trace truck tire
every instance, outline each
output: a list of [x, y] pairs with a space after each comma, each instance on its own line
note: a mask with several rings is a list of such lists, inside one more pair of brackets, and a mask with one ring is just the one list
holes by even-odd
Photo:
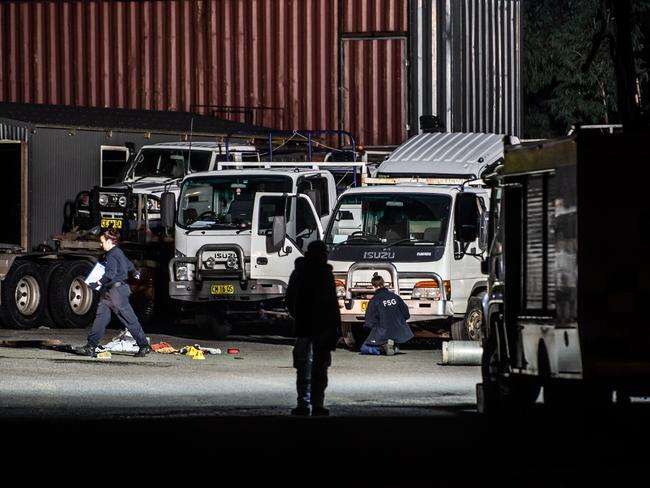
[[494, 330], [487, 339], [483, 341], [483, 352], [481, 368], [484, 392], [483, 401], [483, 409], [486, 414], [520, 413], [529, 410], [535, 403], [540, 394], [541, 386], [540, 382], [535, 379], [519, 375], [504, 376], [502, 369], [503, 364], [498, 354], [496, 334]]
[[207, 329], [211, 336], [216, 339], [225, 339], [230, 334], [232, 327], [230, 323], [224, 318], [222, 318], [215, 314], [202, 312], [196, 314], [195, 321], [198, 327]]
[[465, 326], [464, 319], [454, 320], [451, 324], [451, 336], [452, 340], [457, 341], [465, 341], [469, 340], [468, 336], [465, 330]]
[[58, 265], [52, 272], [49, 283], [48, 301], [50, 315], [58, 328], [87, 328], [93, 321], [98, 301], [98, 294], [94, 293], [83, 281], [94, 266], [89, 262], [80, 260], [64, 262]]
[[0, 318], [7, 328], [28, 329], [37, 327], [43, 324], [43, 314], [46, 304], [46, 290], [40, 267], [36, 264], [29, 261], [23, 261], [17, 260], [13, 265], [2, 284], [1, 290], [2, 298], [2, 305], [0, 309]]
[[453, 340], [472, 341], [481, 341], [481, 324], [483, 315], [482, 306], [482, 298], [485, 292], [481, 292], [479, 295], [470, 297], [468, 300], [468, 304], [466, 313], [463, 319], [452, 323], [451, 334]]

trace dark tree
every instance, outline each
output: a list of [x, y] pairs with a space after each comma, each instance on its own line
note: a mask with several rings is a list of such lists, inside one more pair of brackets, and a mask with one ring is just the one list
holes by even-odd
[[629, 127], [641, 125], [647, 109], [647, 101], [643, 94], [648, 93], [647, 48], [646, 43], [650, 42], [650, 33], [647, 29], [650, 6], [650, 0], [538, 0], [524, 2], [524, 137], [550, 137], [565, 134], [572, 125], [585, 124], [623, 123]]

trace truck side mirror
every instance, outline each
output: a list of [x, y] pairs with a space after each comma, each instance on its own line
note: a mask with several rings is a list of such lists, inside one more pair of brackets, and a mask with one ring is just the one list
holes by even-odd
[[286, 222], [284, 216], [274, 216], [273, 221], [271, 238], [274, 251], [275, 250], [282, 250], [286, 236]]
[[174, 226], [176, 206], [176, 198], [174, 192], [163, 192], [161, 195], [161, 224], [166, 228], [170, 228]]
[[473, 242], [477, 239], [479, 224], [479, 206], [477, 196], [472, 193], [459, 193], [456, 200], [455, 219], [456, 236], [457, 240], [463, 243]]

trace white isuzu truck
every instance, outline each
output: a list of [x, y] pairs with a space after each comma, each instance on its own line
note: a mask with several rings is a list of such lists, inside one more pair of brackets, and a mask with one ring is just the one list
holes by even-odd
[[363, 187], [350, 189], [340, 196], [325, 234], [325, 240], [329, 250], [329, 262], [333, 267], [347, 344], [362, 340], [366, 306], [373, 293], [371, 277], [380, 274], [391, 288], [404, 299], [409, 308], [411, 325], [425, 334], [446, 336], [450, 328], [453, 340], [480, 340], [481, 301], [486, 289], [486, 281], [481, 272], [481, 263], [487, 243], [483, 238], [489, 203], [489, 190], [483, 187], [478, 179], [485, 170], [489, 171], [502, 161], [505, 142], [515, 142], [503, 135], [474, 133], [448, 133], [437, 132], [419, 134], [396, 149], [371, 178], [366, 178]]
[[[365, 172], [365, 162], [316, 163], [308, 162], [265, 163], [238, 165], [239, 169], [224, 169], [234, 164], [225, 164], [217, 171], [188, 175], [182, 182], [175, 220], [175, 257], [169, 263], [169, 296], [181, 303], [183, 310], [193, 312], [196, 324], [212, 330], [217, 337], [223, 337], [230, 332], [229, 315], [240, 313], [286, 317], [283, 300], [295, 259], [303, 255], [309, 243], [321, 238], [337, 199], [337, 181], [332, 173], [334, 169]], [[361, 183], [361, 173], [356, 181]]]

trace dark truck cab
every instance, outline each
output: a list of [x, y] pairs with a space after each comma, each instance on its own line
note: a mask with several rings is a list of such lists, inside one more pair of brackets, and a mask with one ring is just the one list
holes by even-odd
[[650, 301], [650, 255], [648, 248], [650, 209], [645, 192], [630, 177], [640, 172], [648, 160], [647, 133], [602, 133], [597, 131], [579, 130], [572, 136], [506, 148], [504, 164], [485, 180], [492, 187], [489, 255], [483, 270], [488, 273], [488, 291], [483, 301], [482, 341], [483, 345], [482, 382], [477, 387], [478, 411], [491, 412], [507, 409], [522, 409], [535, 403], [542, 389], [544, 403], [557, 407], [569, 405], [600, 406], [650, 394], [650, 346], [647, 341], [647, 308]]

